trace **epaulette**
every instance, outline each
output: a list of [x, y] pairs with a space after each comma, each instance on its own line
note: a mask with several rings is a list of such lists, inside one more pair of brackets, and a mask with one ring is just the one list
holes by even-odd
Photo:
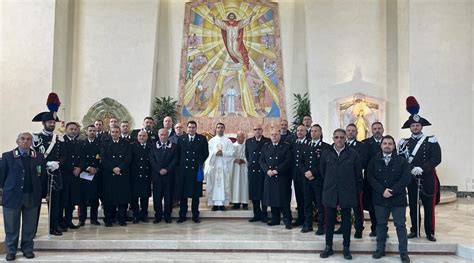
[[32, 136], [33, 143], [34, 142], [38, 142], [39, 141], [39, 137], [37, 133], [33, 133]]
[[407, 141], [408, 141], [409, 138], [401, 138], [399, 142], [400, 147], [402, 145]]
[[434, 136], [428, 136], [428, 142], [433, 143], [438, 143], [438, 142], [437, 138], [433, 135]]

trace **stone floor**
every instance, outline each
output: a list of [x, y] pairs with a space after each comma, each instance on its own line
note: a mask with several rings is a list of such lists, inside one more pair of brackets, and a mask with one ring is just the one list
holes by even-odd
[[[126, 227], [115, 226], [110, 228], [91, 226], [87, 222], [85, 227], [75, 230], [71, 230], [61, 237], [48, 237], [46, 227], [47, 223], [46, 210], [43, 206], [39, 230], [35, 245], [38, 250], [36, 259], [27, 261], [61, 261], [88, 262], [95, 261], [124, 262], [151, 261], [176, 262], [203, 261], [210, 262], [219, 261], [242, 262], [313, 262], [321, 260], [315, 253], [324, 245], [324, 237], [310, 233], [302, 234], [299, 229], [285, 230], [283, 226], [269, 227], [260, 223], [249, 223], [244, 219], [203, 218], [201, 224], [195, 224], [190, 220], [180, 225], [175, 223], [169, 224], [130, 224]], [[422, 238], [409, 241], [409, 250], [417, 252], [412, 255], [413, 262], [474, 262], [470, 260], [455, 256], [456, 246], [460, 245], [474, 249], [474, 200], [458, 199], [458, 201], [437, 206], [436, 233], [438, 242], [434, 243]], [[361, 262], [371, 261], [370, 252], [375, 246], [375, 239], [367, 237], [369, 231], [365, 231], [363, 240], [351, 240], [351, 249], [360, 253], [354, 253], [354, 260]], [[387, 247], [396, 252], [397, 243], [393, 225], [389, 227], [390, 238]], [[390, 254], [378, 262], [399, 262], [398, 254]], [[332, 262], [344, 261], [339, 252], [328, 260]], [[340, 249], [341, 237], [335, 235], [335, 248]], [[455, 251], [442, 255], [436, 255], [436, 252], [448, 251]], [[26, 260], [19, 253], [18, 260]], [[366, 220], [365, 225], [369, 228], [370, 222]], [[4, 225], [0, 221], [0, 229]], [[3, 230], [0, 234], [3, 239]]]

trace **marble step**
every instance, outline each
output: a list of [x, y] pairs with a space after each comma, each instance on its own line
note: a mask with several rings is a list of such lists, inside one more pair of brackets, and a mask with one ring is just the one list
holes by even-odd
[[[44, 250], [53, 251], [162, 251], [174, 251], [219, 252], [254, 252], [307, 253], [315, 253], [324, 250], [325, 242], [322, 238], [319, 240], [294, 240], [288, 241], [274, 240], [267, 240], [263, 242], [260, 240], [233, 240], [230, 236], [227, 240], [219, 239], [208, 239], [204, 240], [200, 239], [193, 240], [171, 239], [150, 239], [132, 240], [120, 239], [98, 240], [69, 240], [53, 239], [49, 240], [43, 239], [35, 240], [35, 249], [40, 251]], [[457, 244], [438, 242], [434, 243], [430, 242], [410, 242], [409, 247], [409, 253], [436, 254], [456, 254], [457, 250]], [[375, 248], [375, 241], [351, 241], [351, 251], [358, 253], [372, 253]], [[398, 243], [395, 241], [388, 241], [386, 247], [387, 252], [398, 253]], [[342, 238], [336, 237], [334, 243], [334, 251], [342, 251]]]

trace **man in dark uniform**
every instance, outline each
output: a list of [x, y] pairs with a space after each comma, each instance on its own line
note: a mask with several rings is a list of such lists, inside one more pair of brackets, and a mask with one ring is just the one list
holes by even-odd
[[168, 138], [172, 137], [175, 133], [174, 129], [173, 128], [173, 120], [170, 116], [166, 116], [163, 120], [163, 128], [167, 130], [168, 132]]
[[288, 122], [286, 119], [282, 119], [280, 123], [280, 132], [281, 140], [287, 142], [291, 144], [296, 140], [296, 136], [292, 132], [288, 130], [289, 126]]
[[[168, 140], [168, 132], [165, 128], [158, 131], [159, 141], [151, 146], [150, 155], [150, 162], [152, 169], [153, 198], [153, 202], [155, 214], [153, 223], [157, 223], [161, 222], [163, 216], [166, 223], [171, 223], [171, 218], [174, 187], [175, 171], [178, 159], [177, 152], [177, 145]], [[163, 209], [162, 202], [164, 202], [164, 212]]]
[[307, 142], [304, 156], [303, 187], [304, 191], [305, 217], [302, 233], [306, 233], [312, 231], [313, 219], [313, 211], [315, 206], [317, 211], [318, 230], [316, 231], [316, 235], [323, 235], [325, 232], [324, 226], [326, 221], [324, 217], [325, 213], [322, 203], [322, 199], [323, 179], [320, 168], [321, 153], [325, 150], [330, 147], [330, 145], [322, 141], [322, 130], [320, 125], [316, 124], [311, 128], [311, 140]]
[[175, 124], [174, 129], [175, 133], [172, 135], [168, 137], [168, 140], [172, 142], [173, 144], [177, 144], [178, 140], [179, 137], [185, 134], [183, 124], [178, 122], [178, 123]]
[[[50, 111], [42, 112], [38, 114], [33, 118], [32, 122], [42, 122], [43, 126], [42, 132], [33, 134], [33, 143], [32, 145], [35, 151], [44, 155], [44, 160], [47, 169], [48, 179], [46, 183], [42, 185], [42, 198], [49, 196], [50, 211], [49, 214], [49, 233], [52, 235], [62, 235], [62, 231], [67, 231], [67, 229], [61, 229], [59, 225], [60, 213], [60, 190], [62, 187], [62, 182], [61, 173], [59, 167], [63, 163], [65, 155], [62, 136], [59, 136], [53, 133], [57, 122], [60, 121], [56, 114], [60, 104], [59, 99], [55, 93], [51, 93], [48, 97], [47, 104]], [[40, 212], [38, 211], [38, 221]], [[37, 209], [40, 210], [41, 206]]]
[[303, 225], [305, 220], [304, 197], [303, 189], [304, 169], [304, 159], [307, 141], [306, 136], [306, 130], [304, 125], [298, 125], [296, 132], [296, 139], [291, 142], [292, 148], [292, 152], [293, 160], [292, 160], [290, 181], [289, 183], [290, 187], [288, 192], [290, 200], [292, 195], [291, 186], [291, 179], [293, 182], [294, 190], [297, 204], [297, 208], [298, 216], [297, 220], [291, 226], [299, 226]]
[[133, 141], [137, 141], [139, 131], [144, 131], [147, 133], [148, 137], [147, 143], [151, 144], [150, 145], [154, 144], [157, 140], [157, 138], [154, 132], [153, 131], [154, 123], [154, 119], [151, 117], [145, 117], [143, 121], [143, 127], [140, 129], [135, 129], [131, 132], [130, 136], [135, 140]]
[[104, 143], [101, 153], [102, 166], [103, 168], [102, 174], [103, 178], [102, 187], [102, 196], [104, 204], [104, 221], [106, 227], [111, 227], [114, 219], [114, 215], [118, 208], [118, 222], [120, 226], [126, 226], [126, 211], [130, 198], [130, 170], [131, 154], [129, 141], [120, 138], [120, 128], [117, 126], [113, 126], [110, 131], [111, 139]]
[[133, 223], [136, 224], [140, 221], [144, 222], [148, 222], [148, 212], [149, 198], [151, 195], [151, 167], [149, 157], [150, 150], [152, 146], [148, 142], [148, 133], [143, 130], [138, 132], [137, 138], [137, 142], [131, 144], [132, 159], [130, 172], [131, 180], [131, 195], [132, 193], [131, 205], [133, 213]]
[[262, 125], [258, 124], [254, 126], [253, 131], [255, 136], [246, 140], [245, 145], [245, 156], [248, 163], [248, 170], [249, 192], [249, 199], [252, 200], [253, 210], [253, 217], [248, 222], [253, 222], [262, 221], [263, 223], [267, 223], [267, 206], [264, 206], [262, 202], [263, 196], [263, 184], [265, 176], [264, 170], [262, 171], [259, 163], [261, 154], [261, 150], [264, 144], [272, 141], [270, 139], [263, 136], [263, 130]]
[[421, 187], [420, 186], [419, 196], [422, 202], [424, 210], [424, 226], [427, 239], [434, 242], [436, 241], [435, 234], [435, 207], [439, 202], [439, 180], [437, 176], [435, 168], [441, 163], [441, 149], [436, 137], [423, 134], [422, 130], [424, 126], [430, 126], [431, 123], [418, 115], [419, 105], [414, 97], [407, 97], [407, 109], [411, 114], [408, 120], [404, 124], [402, 129], [410, 128], [412, 134], [410, 138], [402, 139], [399, 144], [400, 153], [405, 155], [410, 165], [411, 174], [413, 175], [411, 182], [408, 186], [408, 190], [411, 224], [410, 233], [407, 238], [413, 238], [418, 236], [418, 232], [420, 227], [417, 221], [417, 203], [418, 179], [420, 179]]
[[396, 154], [395, 142], [392, 136], [387, 135], [383, 137], [381, 145], [382, 153], [377, 154], [370, 162], [368, 166], [368, 179], [373, 189], [372, 198], [377, 218], [377, 248], [372, 257], [377, 260], [385, 255], [386, 231], [390, 213], [392, 213], [393, 221], [396, 228], [399, 244], [399, 250], [402, 262], [406, 263], [411, 261], [408, 256], [406, 223], [406, 208], [407, 204], [406, 189], [411, 180], [411, 176], [408, 163], [405, 158]]
[[136, 138], [132, 137], [130, 133], [130, 123], [127, 121], [125, 120], [120, 122], [120, 138], [129, 142], [129, 143], [136, 142]]
[[66, 134], [63, 136], [64, 140], [64, 146], [66, 155], [62, 167], [61, 165], [61, 170], [63, 182], [63, 187], [61, 190], [61, 208], [60, 212], [62, 217], [64, 215], [63, 220], [59, 223], [65, 228], [75, 229], [80, 228], [72, 223], [72, 217], [74, 206], [80, 204], [80, 180], [79, 176], [81, 172], [82, 162], [82, 155], [80, 143], [75, 136], [78, 132], [79, 127], [73, 122], [66, 123]]
[[[357, 140], [357, 128], [355, 124], [351, 123], [346, 126], [347, 139], [346, 142], [346, 146], [351, 148], [357, 151], [359, 155], [359, 159], [361, 162], [363, 168], [365, 168], [366, 161], [367, 155], [367, 148], [365, 144]], [[362, 192], [358, 194], [358, 206], [353, 208], [354, 212], [354, 225], [355, 231], [354, 238], [358, 239], [362, 239], [362, 233], [364, 229], [363, 222], [364, 224], [363, 194]], [[335, 234], [342, 234], [342, 228], [335, 231]]]
[[289, 143], [281, 141], [280, 132], [274, 128], [271, 132], [271, 143], [265, 144], [262, 148], [262, 153], [260, 159], [260, 166], [265, 175], [263, 197], [263, 205], [271, 207], [272, 219], [268, 224], [270, 226], [279, 225], [280, 223], [281, 214], [283, 214], [283, 220], [286, 229], [292, 229], [291, 220], [290, 201], [288, 193], [290, 179], [288, 179], [291, 175], [290, 164], [292, 161], [292, 151], [291, 146]]
[[101, 225], [98, 221], [99, 191], [99, 187], [101, 187], [101, 180], [102, 182], [101, 171], [100, 156], [101, 144], [100, 140], [96, 138], [96, 127], [93, 125], [89, 125], [86, 130], [87, 138], [81, 142], [81, 151], [83, 155], [83, 163], [82, 170], [87, 173], [90, 177], [89, 179], [81, 178], [80, 183], [81, 183], [80, 188], [81, 193], [80, 197], [79, 216], [80, 226], [84, 226], [87, 218], [87, 207], [90, 206], [90, 223], [94, 225]]
[[111, 127], [113, 127], [119, 125], [118, 120], [115, 116], [111, 116], [113, 117], [110, 117], [108, 125], [108, 131], [104, 131], [99, 138], [102, 142], [104, 142], [110, 140], [111, 135], [110, 134]]
[[197, 128], [197, 124], [194, 120], [187, 123], [187, 130], [188, 132], [186, 136], [181, 136], [178, 141], [178, 149], [180, 169], [180, 189], [180, 207], [178, 223], [182, 223], [186, 221], [186, 217], [188, 206], [188, 198], [192, 198], [192, 220], [196, 223], [200, 223], [199, 214], [199, 199], [203, 194], [203, 170], [203, 165], [209, 154], [208, 143], [205, 136], [196, 133]]
[[303, 122], [301, 123], [305, 126], [306, 132], [306, 138], [309, 140], [311, 140], [311, 135], [312, 121], [312, 117], [309, 115], [305, 115], [303, 118]]
[[343, 232], [343, 255], [345, 259], [352, 259], [350, 251], [351, 217], [351, 209], [358, 205], [357, 196], [362, 186], [362, 169], [358, 154], [355, 150], [345, 146], [346, 132], [344, 129], [336, 129], [333, 133], [333, 137], [334, 145], [323, 152], [321, 158], [321, 172], [323, 176], [323, 185], [322, 202], [326, 209], [326, 245], [325, 249], [320, 255], [321, 258], [326, 258], [333, 254], [333, 235], [336, 218], [337, 208], [339, 206], [341, 210], [342, 221], [341, 225]]
[[374, 207], [372, 201], [372, 188], [369, 183], [367, 179], [367, 173], [366, 168], [368, 164], [371, 160], [376, 154], [381, 153], [381, 140], [383, 136], [384, 130], [383, 124], [380, 122], [374, 122], [371, 126], [371, 130], [373, 136], [362, 141], [362, 143], [366, 146], [367, 152], [365, 163], [362, 164], [362, 168], [364, 169], [364, 175], [363, 188], [362, 192], [363, 200], [362, 198], [363, 209], [368, 211], [370, 216], [371, 224], [371, 232], [369, 233], [369, 237], [375, 237], [377, 232], [376, 231], [377, 222]]
[[42, 184], [47, 178], [42, 154], [30, 149], [32, 144], [32, 135], [29, 133], [20, 133], [17, 139], [18, 147], [11, 151], [3, 153], [0, 159], [0, 188], [3, 189], [2, 198], [3, 213], [5, 236], [6, 260], [9, 261], [15, 260], [17, 251], [20, 233], [20, 221], [22, 222], [21, 229], [21, 249], [25, 258], [31, 259], [35, 257], [33, 250], [34, 243], [33, 239], [36, 233], [38, 210], [41, 204]]
[[96, 138], [100, 139], [103, 135], [107, 133], [104, 126], [103, 125], [103, 121], [101, 119], [97, 119], [94, 123], [94, 125], [96, 129]]

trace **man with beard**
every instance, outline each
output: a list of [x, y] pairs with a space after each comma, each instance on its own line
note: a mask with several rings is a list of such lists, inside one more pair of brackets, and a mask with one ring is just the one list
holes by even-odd
[[134, 141], [137, 141], [139, 131], [144, 131], [147, 133], [148, 137], [147, 143], [151, 144], [155, 143], [157, 139], [155, 134], [153, 131], [154, 123], [154, 119], [151, 117], [145, 117], [143, 121], [143, 127], [140, 129], [135, 129], [132, 131], [130, 136], [132, 137]]
[[380, 146], [384, 131], [384, 128], [381, 122], [374, 122], [371, 126], [372, 134], [373, 136], [362, 141], [366, 145], [367, 149], [367, 158], [365, 159], [365, 163], [363, 163], [362, 167], [364, 170], [363, 194], [363, 200], [362, 198], [363, 205], [363, 209], [368, 211], [370, 216], [371, 224], [371, 232], [369, 233], [369, 237], [375, 237], [377, 232], [376, 231], [377, 222], [373, 205], [372, 200], [372, 188], [368, 182], [367, 177], [367, 173], [366, 168], [368, 164], [375, 155], [381, 152], [381, 148]]
[[407, 249], [407, 231], [405, 225], [406, 206], [407, 206], [406, 188], [411, 180], [411, 176], [408, 163], [405, 158], [396, 154], [395, 142], [392, 136], [387, 135], [383, 137], [381, 145], [382, 153], [378, 153], [370, 162], [368, 166], [368, 179], [373, 189], [372, 198], [377, 218], [377, 248], [372, 257], [378, 259], [385, 256], [385, 246], [387, 234], [387, 225], [390, 213], [392, 214], [394, 224], [396, 228], [399, 244], [399, 249], [401, 260], [405, 263], [410, 262]]
[[66, 123], [66, 134], [62, 137], [64, 138], [65, 158], [61, 170], [63, 182], [63, 187], [61, 190], [61, 206], [60, 213], [62, 218], [63, 216], [61, 223], [63, 228], [76, 229], [80, 227], [75, 225], [72, 222], [72, 217], [74, 206], [80, 204], [80, 180], [79, 176], [81, 172], [82, 162], [82, 155], [80, 143], [77, 139], [78, 128], [77, 124], [73, 122]]
[[[409, 204], [411, 224], [410, 233], [407, 238], [418, 237], [418, 233], [420, 228], [417, 218], [417, 202], [418, 204], [417, 195], [418, 188], [420, 188], [419, 197], [423, 205], [424, 211], [424, 227], [426, 236], [429, 241], [435, 242], [435, 206], [439, 203], [440, 185], [438, 176], [435, 169], [441, 162], [441, 149], [436, 137], [423, 134], [422, 130], [424, 126], [430, 126], [431, 123], [418, 115], [419, 107], [418, 103], [414, 97], [407, 97], [407, 109], [411, 115], [408, 120], [404, 123], [402, 129], [410, 128], [412, 137], [400, 140], [400, 153], [405, 155], [410, 165], [411, 173], [413, 177], [408, 187]], [[418, 180], [420, 180], [421, 187], [418, 187]]]
[[102, 177], [101, 175], [102, 169], [100, 162], [101, 157], [100, 156], [101, 143], [96, 134], [96, 127], [92, 125], [87, 126], [86, 134], [87, 138], [81, 142], [81, 151], [83, 155], [83, 164], [82, 169], [86, 174], [82, 174], [90, 178], [81, 178], [80, 183], [81, 183], [80, 187], [81, 193], [79, 215], [80, 226], [84, 226], [87, 218], [87, 207], [90, 206], [90, 223], [93, 225], [101, 225], [98, 221], [99, 191], [101, 185]]
[[180, 183], [179, 187], [180, 205], [179, 218], [177, 221], [178, 224], [185, 222], [188, 206], [188, 198], [192, 198], [192, 219], [194, 223], [200, 223], [199, 214], [199, 199], [203, 194], [203, 165], [209, 154], [208, 143], [205, 136], [196, 133], [197, 129], [197, 124], [194, 120], [187, 123], [187, 135], [180, 137], [178, 141], [178, 152], [180, 168]]
[[247, 139], [245, 143], [245, 156], [248, 163], [249, 198], [252, 202], [253, 208], [253, 217], [248, 222], [255, 222], [260, 221], [264, 223], [268, 223], [267, 210], [267, 206], [264, 205], [262, 201], [263, 199], [263, 195], [265, 174], [262, 170], [259, 163], [262, 151], [262, 148], [264, 144], [271, 142], [270, 139], [263, 136], [263, 129], [261, 124], [257, 124], [253, 127], [254, 137]]
[[132, 193], [131, 205], [133, 213], [133, 224], [139, 223], [139, 221], [148, 222], [148, 210], [149, 198], [151, 195], [151, 168], [149, 158], [151, 144], [147, 143], [148, 139], [148, 133], [143, 130], [138, 132], [137, 142], [131, 144], [132, 159], [130, 172], [131, 176], [131, 195]]
[[262, 148], [262, 154], [260, 158], [260, 164], [261, 170], [265, 172], [263, 199], [263, 205], [271, 207], [272, 218], [268, 225], [271, 226], [280, 225], [281, 214], [283, 214], [283, 221], [287, 230], [292, 229], [291, 221], [290, 200], [288, 192], [289, 187], [290, 166], [292, 159], [291, 145], [289, 143], [281, 141], [280, 132], [274, 128], [271, 132], [271, 143], [265, 144]]
[[289, 143], [292, 144], [296, 138], [296, 137], [292, 132], [288, 130], [289, 126], [288, 122], [286, 119], [282, 119], [280, 122], [280, 132], [281, 140]]
[[129, 143], [136, 142], [136, 139], [130, 135], [130, 124], [129, 122], [124, 120], [120, 122], [120, 135], [121, 139], [128, 141]]
[[[50, 211], [49, 214], [49, 234], [58, 236], [62, 235], [62, 231], [67, 231], [67, 229], [61, 229], [59, 226], [60, 212], [60, 191], [62, 187], [62, 180], [59, 166], [63, 163], [65, 154], [64, 151], [63, 138], [53, 133], [55, 129], [56, 123], [60, 121], [56, 114], [61, 103], [56, 93], [50, 93], [47, 100], [47, 104], [50, 111], [42, 112], [38, 114], [33, 118], [32, 122], [42, 122], [43, 130], [39, 133], [33, 134], [33, 141], [32, 145], [34, 150], [44, 155], [44, 161], [46, 165], [48, 176], [47, 183], [42, 186], [42, 198], [49, 196]], [[38, 210], [38, 221], [40, 212], [41, 205]]]
[[[104, 222], [106, 227], [111, 227], [116, 214], [120, 226], [126, 226], [126, 211], [130, 198], [130, 169], [131, 155], [129, 142], [121, 138], [120, 133], [120, 128], [117, 126], [113, 126], [110, 130], [111, 139], [105, 142], [101, 151], [101, 157], [103, 169], [102, 175], [103, 177], [102, 194], [104, 205]], [[118, 213], [116, 213], [118, 207]]]

